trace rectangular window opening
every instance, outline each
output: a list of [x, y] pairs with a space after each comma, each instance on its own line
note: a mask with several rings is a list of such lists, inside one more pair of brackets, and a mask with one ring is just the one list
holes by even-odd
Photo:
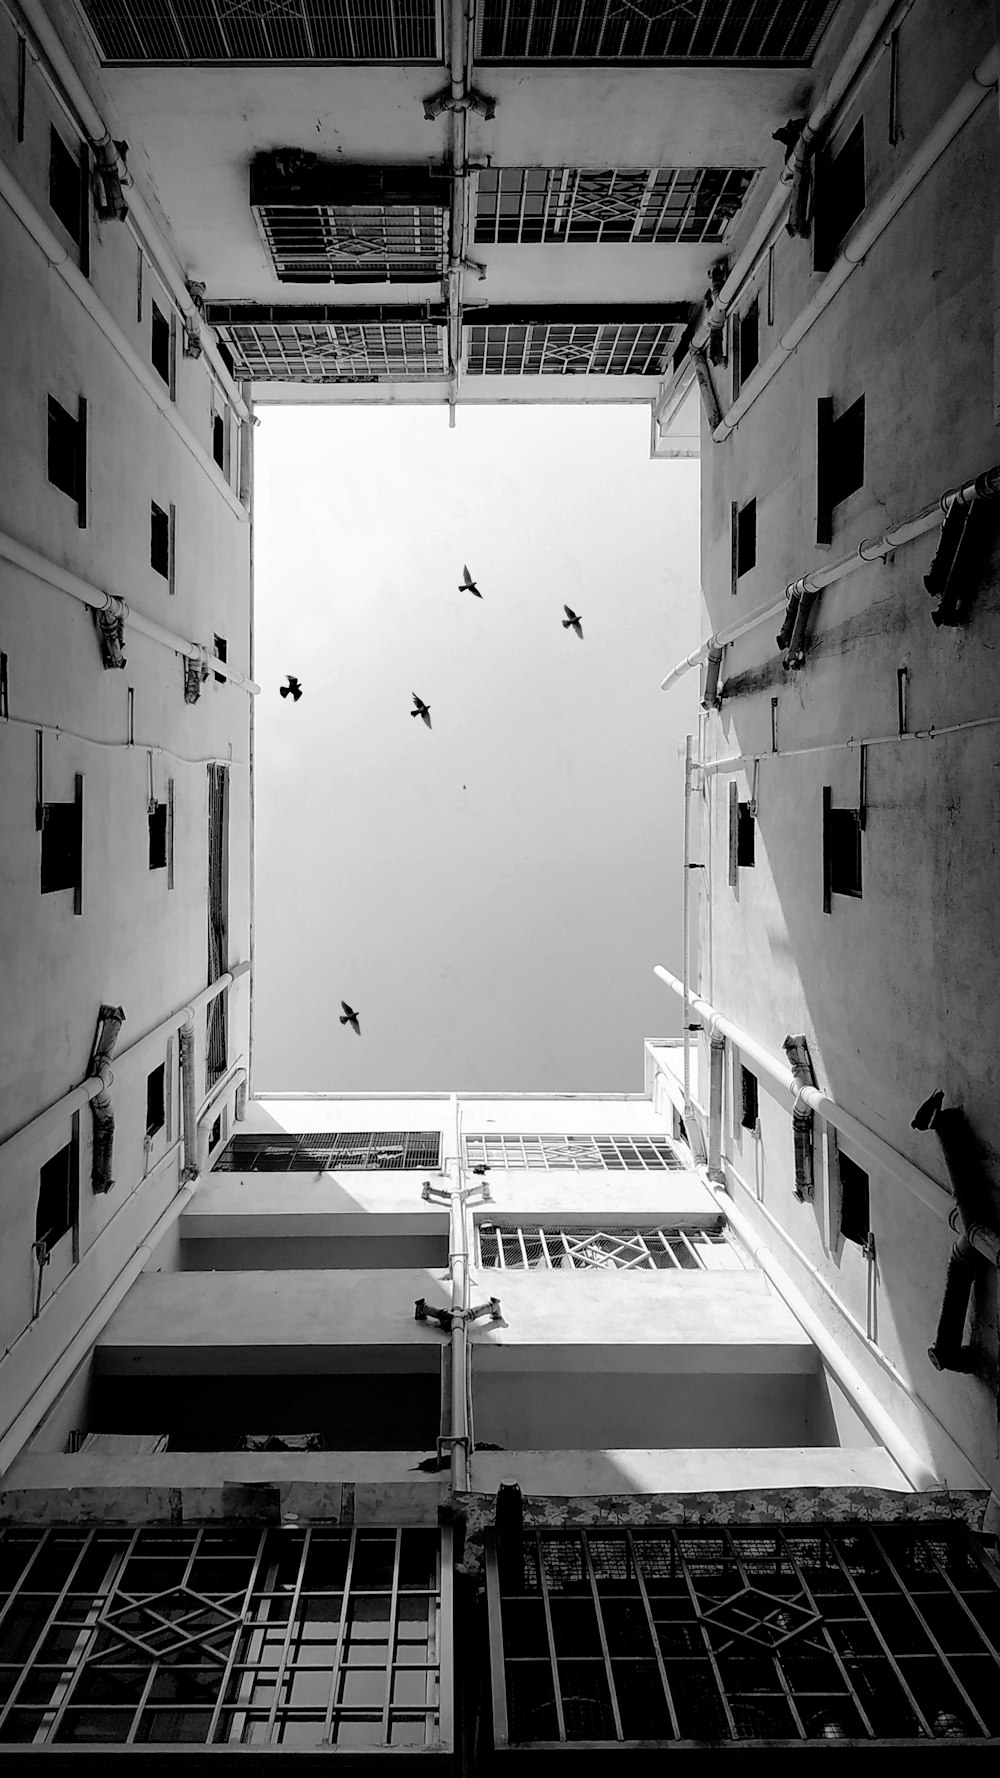
[[9, 695], [8, 658], [6, 652], [0, 651], [0, 720], [9, 720]]
[[869, 1174], [847, 1156], [838, 1150], [838, 1168], [840, 1187], [840, 1230], [845, 1238], [862, 1246], [867, 1242], [870, 1226]]
[[50, 395], [47, 399], [47, 479], [76, 503], [78, 512], [78, 523], [82, 528], [86, 522], [86, 467], [87, 403], [81, 397], [75, 417]]
[[735, 532], [736, 576], [737, 580], [753, 568], [756, 563], [757, 533], [756, 500], [752, 499], [737, 510]]
[[[217, 634], [214, 637], [214, 655], [221, 662], [227, 662], [227, 640]], [[225, 675], [215, 672], [214, 677], [216, 683], [223, 684], [227, 683]]]
[[858, 898], [862, 897], [862, 827], [860, 811], [852, 808], [839, 809], [832, 806], [832, 790], [824, 786], [823, 802], [824, 910], [829, 912], [832, 893]]
[[759, 363], [759, 302], [755, 297], [736, 324], [734, 340], [734, 398]]
[[168, 803], [155, 801], [150, 804], [148, 812], [149, 856], [149, 870], [166, 869], [168, 857]]
[[748, 802], [739, 802], [737, 806], [737, 863], [739, 867], [749, 868], [755, 865], [755, 817]]
[[164, 315], [154, 299], [151, 304], [151, 361], [154, 369], [169, 389], [171, 385], [172, 358], [171, 345], [171, 324], [168, 316]]
[[49, 200], [50, 206], [67, 232], [78, 247], [82, 246], [84, 229], [84, 200], [85, 186], [80, 156], [68, 148], [55, 128], [50, 127]]
[[820, 155], [816, 171], [814, 249], [814, 270], [827, 272], [833, 264], [843, 241], [866, 206], [864, 122], [860, 119], [840, 149], [832, 154]]
[[42, 1165], [39, 1174], [39, 1190], [36, 1209], [35, 1241], [44, 1244], [46, 1253], [51, 1253], [55, 1246], [68, 1233], [76, 1233], [79, 1210], [79, 1183], [77, 1142], [72, 1140]]
[[170, 514], [151, 501], [150, 538], [150, 564], [156, 572], [166, 579], [170, 580]]
[[165, 1064], [161, 1064], [148, 1074], [146, 1086], [146, 1135], [150, 1138], [165, 1126], [165, 1087], [166, 1073]]
[[740, 1091], [741, 1107], [740, 1122], [742, 1128], [752, 1131], [756, 1131], [759, 1116], [758, 1083], [756, 1075], [741, 1064], [740, 1073]]
[[225, 469], [225, 420], [223, 414], [215, 413], [213, 417], [213, 436], [212, 445], [214, 461], [220, 469]]
[[864, 484], [865, 471], [865, 399], [862, 395], [840, 414], [835, 416], [833, 400], [829, 397], [820, 398], [817, 404], [817, 543], [832, 542], [834, 509]]
[[[81, 904], [82, 890], [82, 850], [83, 814], [82, 775], [77, 775], [77, 797], [71, 802], [50, 802], [43, 805], [41, 811], [40, 893], [44, 895], [73, 889], [76, 902]], [[82, 912], [82, 904], [75, 907], [74, 912]]]

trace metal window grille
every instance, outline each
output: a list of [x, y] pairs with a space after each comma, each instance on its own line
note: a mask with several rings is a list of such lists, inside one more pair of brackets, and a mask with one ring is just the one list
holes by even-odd
[[424, 165], [337, 165], [295, 148], [258, 155], [250, 169], [250, 204], [279, 281], [303, 283], [412, 281], [438, 281], [446, 266], [447, 180]]
[[508, 1169], [639, 1170], [683, 1170], [686, 1165], [668, 1138], [658, 1135], [644, 1136], [573, 1134], [503, 1134], [470, 1134], [465, 1137], [466, 1164]]
[[671, 355], [684, 329], [674, 323], [565, 323], [532, 321], [524, 323], [473, 323], [466, 326], [468, 373], [475, 375], [592, 374], [658, 376], [668, 367]]
[[361, 382], [441, 378], [446, 372], [444, 328], [425, 321], [338, 322], [333, 312], [320, 310], [318, 319], [222, 321], [214, 307], [210, 318], [240, 367], [240, 374], [259, 381], [288, 380], [319, 382]]
[[961, 1524], [747, 1526], [707, 1530], [537, 1531], [487, 1544], [494, 1731], [496, 1745], [727, 1741], [755, 1742], [981, 1740], [1000, 1735], [1000, 1573]]
[[478, 172], [475, 229], [476, 243], [720, 242], [741, 206], [755, 176], [753, 169], [713, 168], [586, 170], [551, 168], [490, 168]]
[[300, 1135], [234, 1136], [216, 1162], [216, 1170], [242, 1172], [366, 1170], [370, 1171], [439, 1169], [441, 1137], [438, 1131], [384, 1131], [376, 1132], [341, 1132]]
[[172, 0], [168, 7], [159, 0], [82, 0], [106, 62], [196, 63], [200, 62], [403, 61], [436, 60], [439, 55], [436, 0], [196, 0]]
[[810, 61], [835, 0], [708, 0], [655, 0], [638, 6], [627, 0], [547, 0], [528, 6], [521, 0], [482, 0], [476, 54], [482, 61], [654, 61], [684, 63], [797, 64]]
[[9, 1529], [0, 1542], [0, 1738], [5, 1744], [184, 1743], [330, 1748], [427, 1748], [451, 1741], [450, 1552], [434, 1530], [121, 1529]]
[[547, 1226], [501, 1222], [479, 1224], [480, 1262], [484, 1268], [515, 1269], [671, 1271], [675, 1269], [742, 1270], [745, 1265], [737, 1249], [728, 1241], [721, 1222], [710, 1228], [589, 1226]]

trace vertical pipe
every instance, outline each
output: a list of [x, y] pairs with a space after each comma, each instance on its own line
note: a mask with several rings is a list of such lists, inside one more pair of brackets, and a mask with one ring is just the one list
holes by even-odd
[[712, 1035], [710, 1045], [710, 1091], [709, 1114], [708, 1169], [710, 1179], [724, 1184], [724, 1174], [722, 1168], [722, 1130], [724, 1067], [726, 1044], [725, 1038], [716, 1033]]
[[193, 1024], [188, 1022], [181, 1025], [179, 1031], [179, 1055], [182, 1095], [182, 1117], [184, 1164], [182, 1179], [186, 1182], [197, 1178], [200, 1170], [198, 1162], [194, 1042]]
[[690, 908], [689, 886], [690, 864], [690, 801], [692, 738], [689, 733], [685, 739], [683, 824], [682, 934], [682, 1044], [684, 1115], [689, 1144], [691, 1139], [690, 1122], [692, 1118], [690, 1082], [690, 1039], [688, 1001], [689, 993], [689, 930]]
[[466, 1212], [461, 1151], [460, 1111], [456, 1093], [452, 1098], [456, 1146], [453, 1183], [449, 1206], [449, 1261], [452, 1289], [451, 1294], [452, 1320], [450, 1333], [451, 1347], [451, 1478], [453, 1491], [466, 1491], [469, 1484], [468, 1348], [467, 1319], [469, 1304], [468, 1251]]

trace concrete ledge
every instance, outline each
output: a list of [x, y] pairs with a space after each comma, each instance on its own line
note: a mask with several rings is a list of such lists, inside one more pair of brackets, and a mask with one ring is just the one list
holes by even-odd
[[797, 1489], [807, 1487], [872, 1487], [910, 1493], [909, 1485], [884, 1448], [802, 1447], [718, 1448], [663, 1450], [639, 1449], [556, 1451], [534, 1450], [476, 1453], [471, 1464], [475, 1489], [493, 1493], [502, 1483], [517, 1483], [527, 1494], [608, 1495], [625, 1492], [635, 1496], [724, 1490], [736, 1477], [746, 1489]]

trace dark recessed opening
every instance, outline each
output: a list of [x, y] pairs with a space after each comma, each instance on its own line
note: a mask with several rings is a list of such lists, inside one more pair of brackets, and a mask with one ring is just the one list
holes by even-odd
[[219, 341], [217, 347], [220, 359], [231, 377], [235, 375], [235, 361], [231, 351], [224, 342]]
[[755, 819], [749, 803], [742, 802], [738, 803], [737, 833], [737, 864], [741, 867], [753, 867], [755, 862]]
[[147, 1075], [146, 1100], [146, 1134], [151, 1137], [165, 1125], [165, 1064], [161, 1064]]
[[758, 1118], [758, 1079], [747, 1067], [741, 1066], [740, 1075], [741, 1099], [741, 1127], [752, 1131], [757, 1129]]
[[738, 510], [736, 525], [736, 577], [740, 577], [755, 566], [757, 534], [756, 519], [756, 500], [752, 499]]
[[83, 232], [83, 179], [80, 157], [68, 148], [55, 128], [50, 129], [49, 196], [50, 206], [75, 243], [80, 244]]
[[866, 1243], [870, 1228], [869, 1175], [849, 1157], [838, 1151], [838, 1168], [841, 1194], [840, 1215], [840, 1229], [845, 1238], [862, 1245]]
[[150, 870], [165, 868], [167, 864], [168, 806], [165, 802], [152, 804], [148, 813], [149, 847], [149, 866]]
[[830, 809], [828, 822], [830, 887], [832, 892], [860, 898], [862, 891], [861, 829], [858, 811], [851, 809]]
[[222, 1131], [221, 1114], [213, 1123], [210, 1135], [209, 1147], [214, 1148], [221, 1141]]
[[49, 395], [47, 406], [47, 474], [50, 482], [79, 504], [82, 474], [83, 424], [81, 418], [73, 416], [54, 398]]
[[[227, 644], [226, 639], [216, 634], [214, 638], [214, 653], [216, 658], [223, 662], [227, 661]], [[226, 683], [226, 675], [214, 673], [215, 681], [222, 684]]]
[[824, 271], [830, 268], [846, 235], [865, 207], [866, 199], [865, 156], [863, 120], [859, 120], [841, 148], [836, 153], [820, 156], [817, 168], [815, 206], [814, 270]]
[[736, 375], [735, 379], [737, 392], [759, 363], [759, 305], [756, 297], [737, 322], [736, 357]]
[[44, 1241], [49, 1253], [64, 1235], [75, 1228], [78, 1215], [78, 1173], [75, 1141], [71, 1141], [42, 1165], [39, 1175], [39, 1192], [36, 1211], [35, 1241]]
[[213, 418], [213, 459], [220, 468], [224, 468], [225, 440], [225, 423], [222, 414], [215, 414]]
[[153, 569], [165, 578], [169, 578], [170, 562], [170, 529], [168, 513], [152, 501], [151, 506], [150, 537], [150, 559]]
[[165, 384], [169, 387], [171, 378], [171, 329], [169, 319], [161, 311], [154, 300], [151, 306], [151, 363]]
[[49, 803], [44, 805], [42, 813], [40, 891], [43, 895], [70, 889], [76, 890], [80, 887], [81, 869], [81, 809], [76, 801], [65, 803]]
[[865, 473], [865, 398], [861, 396], [835, 418], [832, 397], [820, 398], [817, 404], [817, 543], [829, 543], [832, 539], [833, 516], [836, 506], [863, 485]]

